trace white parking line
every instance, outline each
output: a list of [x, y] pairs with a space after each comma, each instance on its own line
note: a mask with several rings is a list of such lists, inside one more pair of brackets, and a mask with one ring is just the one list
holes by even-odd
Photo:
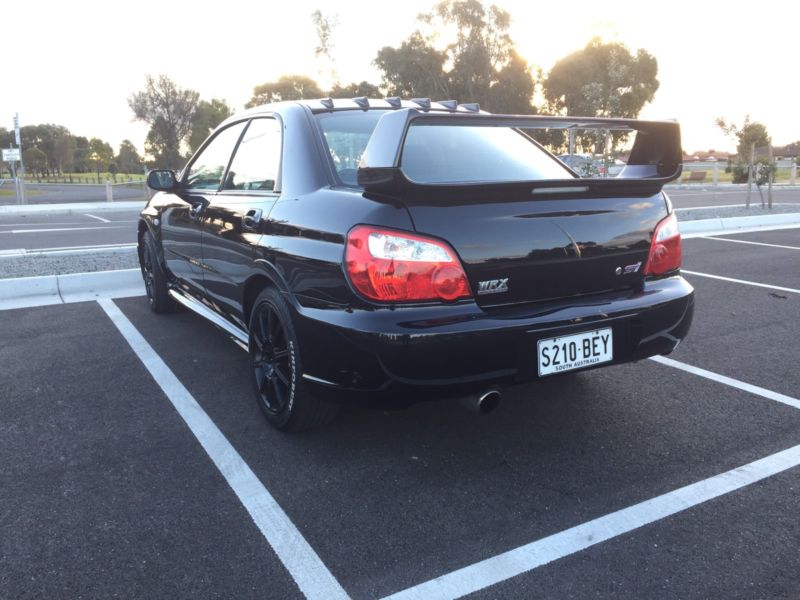
[[697, 272], [681, 269], [681, 273], [691, 275], [715, 279], [730, 282], [776, 290], [782, 291], [790, 293], [800, 294], [800, 290], [792, 288], [789, 288], [745, 280], [730, 278], [722, 276]]
[[[800, 445], [737, 468], [615, 512], [457, 570], [391, 595], [383, 600], [409, 600], [454, 599], [483, 589], [659, 520], [663, 519], [786, 470], [800, 465]], [[661, 356], [650, 357], [655, 362], [678, 369], [799, 409], [800, 403], [798, 399]]]
[[706, 370], [662, 356], [654, 356], [649, 360], [668, 366], [736, 388], [752, 394], [782, 403], [795, 408], [800, 409], [800, 400], [757, 386]]
[[416, 600], [451, 599], [469, 594], [632, 531], [800, 465], [800, 445], [786, 450], [618, 511], [473, 564], [389, 596], [385, 600]]
[[86, 213], [85, 216], [95, 219], [104, 223], [110, 223], [111, 221], [107, 219], [91, 214]]
[[101, 306], [157, 383], [221, 473], [305, 596], [312, 599], [326, 600], [349, 597], [344, 590], [268, 491], [202, 408], [164, 362], [127, 318], [111, 300], [97, 300]]
[[731, 239], [719, 237], [711, 236], [705, 236], [701, 239], [707, 239], [711, 240], [753, 245], [770, 247], [782, 249], [800, 250], [800, 247], [766, 243], [760, 242], [756, 242], [747, 240]]
[[109, 226], [97, 225], [99, 226], [85, 227], [53, 228], [22, 229], [14, 230], [0, 231], [0, 234], [8, 233], [15, 234], [38, 233], [68, 231], [91, 230], [98, 230], [119, 229], [123, 228], [128, 229], [128, 226]]

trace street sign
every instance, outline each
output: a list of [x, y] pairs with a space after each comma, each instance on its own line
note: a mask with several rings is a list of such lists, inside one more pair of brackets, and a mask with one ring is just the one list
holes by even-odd
[[21, 158], [20, 148], [11, 148], [9, 149], [2, 149], [2, 157], [4, 162], [20, 162]]
[[14, 124], [15, 137], [17, 146], [21, 146], [20, 137], [19, 120], [18, 113], [15, 113], [13, 122]]

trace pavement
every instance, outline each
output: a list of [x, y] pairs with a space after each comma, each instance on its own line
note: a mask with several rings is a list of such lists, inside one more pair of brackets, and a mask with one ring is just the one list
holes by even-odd
[[154, 316], [143, 297], [21, 308], [0, 313], [0, 415], [0, 597], [342, 598], [795, 598], [800, 582], [800, 494], [800, 379], [797, 317], [800, 304], [800, 229], [686, 239], [683, 274], [696, 289], [696, 316], [690, 336], [670, 357], [553, 378], [508, 390], [499, 409], [486, 417], [464, 411], [456, 402], [432, 402], [403, 411], [348, 410], [329, 427], [299, 435], [284, 435], [268, 427], [251, 395], [246, 354], [217, 329], [189, 311]]

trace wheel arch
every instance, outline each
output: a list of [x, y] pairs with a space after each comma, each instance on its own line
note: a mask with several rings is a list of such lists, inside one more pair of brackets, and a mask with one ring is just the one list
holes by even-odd
[[259, 258], [256, 262], [257, 270], [246, 281], [243, 287], [242, 300], [242, 312], [245, 323], [249, 324], [250, 317], [255, 300], [263, 290], [269, 287], [273, 287], [277, 289], [286, 297], [290, 304], [294, 303], [293, 297], [285, 280], [274, 266], [266, 260]]

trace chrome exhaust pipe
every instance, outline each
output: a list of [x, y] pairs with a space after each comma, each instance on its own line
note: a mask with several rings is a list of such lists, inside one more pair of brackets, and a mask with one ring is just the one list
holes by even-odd
[[481, 414], [488, 414], [492, 412], [499, 406], [502, 396], [501, 392], [496, 389], [489, 389], [477, 395], [472, 395], [461, 398], [461, 402], [465, 407], [474, 412]]

